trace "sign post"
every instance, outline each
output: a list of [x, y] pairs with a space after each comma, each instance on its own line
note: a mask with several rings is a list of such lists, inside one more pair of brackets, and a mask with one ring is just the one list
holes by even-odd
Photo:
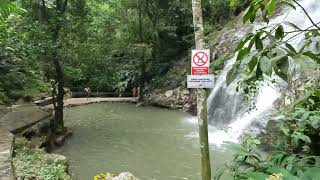
[[196, 88], [194, 89], [201, 88], [213, 88], [214, 84], [214, 75], [210, 75], [209, 73], [210, 63], [210, 52], [209, 48], [204, 50], [192, 50], [191, 63], [191, 75], [187, 75], [187, 84], [188, 88]]

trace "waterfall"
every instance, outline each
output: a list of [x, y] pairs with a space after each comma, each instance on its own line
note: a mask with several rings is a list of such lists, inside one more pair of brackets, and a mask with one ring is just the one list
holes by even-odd
[[[225, 141], [237, 142], [239, 138], [244, 132], [251, 131], [256, 131], [265, 126], [268, 120], [268, 116], [272, 111], [275, 106], [274, 105], [276, 101], [281, 95], [279, 87], [273, 86], [266, 82], [260, 83], [259, 88], [260, 87], [255, 100], [256, 109], [248, 111], [248, 105], [243, 104], [241, 100], [241, 95], [236, 90], [237, 83], [235, 81], [227, 87], [226, 78], [227, 73], [235, 62], [236, 58], [235, 56], [227, 62], [225, 67], [217, 78], [214, 88], [208, 98], [209, 131], [209, 143], [219, 146]], [[311, 26], [312, 24], [303, 12], [301, 8], [297, 7], [297, 9], [287, 8], [283, 9], [281, 13], [274, 18], [272, 18], [268, 26], [270, 26], [288, 21], [293, 22], [303, 29]], [[320, 5], [319, 0], [304, 0], [300, 2], [317, 24], [320, 20]], [[304, 36], [298, 35], [290, 41], [294, 46], [298, 47], [300, 42], [303, 40]], [[260, 29], [264, 25], [261, 23], [255, 23], [253, 30]], [[284, 24], [283, 25], [286, 31], [294, 30], [292, 28]], [[244, 34], [240, 32], [236, 34]], [[294, 32], [291, 37], [295, 35]]]

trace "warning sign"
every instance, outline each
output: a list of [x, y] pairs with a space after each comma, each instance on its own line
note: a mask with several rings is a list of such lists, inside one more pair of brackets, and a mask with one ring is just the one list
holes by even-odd
[[187, 87], [190, 88], [213, 88], [214, 86], [214, 75], [188, 75], [187, 78]]
[[204, 75], [209, 74], [210, 56], [210, 50], [208, 49], [206, 50], [192, 50], [191, 68], [191, 74], [194, 75]]

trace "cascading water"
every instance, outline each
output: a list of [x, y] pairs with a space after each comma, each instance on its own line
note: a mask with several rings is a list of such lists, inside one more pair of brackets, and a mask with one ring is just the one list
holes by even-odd
[[[240, 95], [236, 90], [236, 81], [227, 87], [226, 78], [227, 73], [235, 62], [235, 57], [228, 61], [225, 67], [221, 73], [217, 78], [214, 89], [212, 91], [208, 99], [209, 129], [209, 143], [219, 146], [225, 141], [230, 141], [237, 142], [240, 136], [248, 129], [253, 129], [255, 124], [265, 125], [267, 121], [267, 116], [273, 109], [275, 101], [282, 95], [278, 87], [270, 86], [270, 83], [261, 83], [260, 86], [259, 91], [255, 100], [256, 109], [248, 111], [248, 107], [242, 104]], [[289, 21], [297, 24], [300, 28], [305, 29], [313, 26], [301, 8], [297, 8], [296, 10], [287, 8], [282, 11], [282, 14], [272, 19], [269, 24], [269, 27], [273, 25]], [[320, 5], [319, 0], [305, 0], [300, 2], [314, 20], [316, 22], [320, 22]], [[297, 36], [293, 33], [289, 38], [295, 36], [291, 39], [291, 43], [297, 47], [304, 37], [300, 35]], [[253, 28], [254, 30], [262, 28], [262, 24], [256, 23]], [[283, 24], [284, 28], [289, 31], [293, 29]], [[240, 31], [239, 34], [243, 34]]]

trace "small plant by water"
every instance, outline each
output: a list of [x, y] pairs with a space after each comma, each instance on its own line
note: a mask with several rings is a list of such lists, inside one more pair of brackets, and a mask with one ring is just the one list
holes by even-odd
[[35, 149], [31, 148], [30, 143], [24, 139], [20, 139], [18, 143], [14, 152], [15, 156], [13, 159], [13, 164], [15, 168], [16, 174], [18, 179], [23, 180], [70, 180], [70, 177], [66, 173], [66, 165], [64, 162], [50, 158], [44, 150], [40, 149]]

